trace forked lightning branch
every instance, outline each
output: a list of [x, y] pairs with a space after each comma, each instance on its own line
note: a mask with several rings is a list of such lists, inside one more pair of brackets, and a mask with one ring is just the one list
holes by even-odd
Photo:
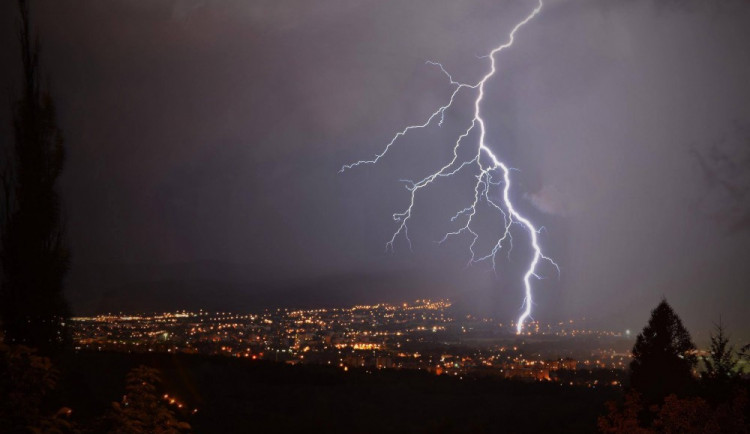
[[[446, 111], [453, 108], [457, 95], [462, 92], [471, 92], [475, 95], [473, 105], [473, 118], [460, 135], [455, 140], [452, 159], [428, 176], [418, 181], [408, 181], [407, 188], [409, 196], [408, 207], [392, 216], [397, 225], [392, 237], [386, 244], [386, 249], [392, 251], [397, 238], [401, 236], [411, 245], [408, 229], [417, 193], [438, 179], [455, 175], [461, 171], [474, 170], [476, 180], [473, 189], [473, 197], [469, 197], [469, 205], [458, 211], [451, 221], [460, 222], [458, 227], [443, 237], [441, 243], [451, 237], [468, 234], [471, 241], [469, 245], [470, 257], [468, 264], [490, 261], [494, 270], [498, 253], [512, 246], [513, 229], [519, 226], [527, 232], [532, 254], [522, 280], [524, 299], [521, 316], [517, 319], [516, 330], [520, 334], [526, 320], [530, 318], [533, 304], [532, 278], [540, 278], [537, 272], [541, 262], [547, 262], [556, 268], [559, 274], [559, 268], [553, 260], [543, 254], [539, 241], [539, 229], [527, 218], [518, 211], [511, 199], [512, 186], [510, 169], [492, 150], [486, 139], [486, 121], [482, 114], [482, 104], [485, 93], [485, 86], [496, 73], [496, 58], [499, 53], [513, 45], [517, 33], [541, 11], [543, 5], [541, 0], [527, 17], [513, 27], [505, 43], [495, 48], [485, 57], [489, 62], [489, 70], [480, 80], [473, 84], [457, 82], [439, 62], [426, 62], [439, 68], [447, 77], [453, 90], [447, 102], [431, 114], [423, 123], [410, 125], [395, 134], [382, 151], [370, 160], [362, 160], [342, 166], [341, 172], [361, 165], [378, 163], [396, 143], [404, 139], [413, 130], [426, 128], [435, 124], [442, 126]], [[492, 248], [485, 252], [477, 252], [478, 233], [475, 228], [478, 205], [484, 201], [494, 211], [503, 216], [504, 225]], [[464, 147], [471, 147], [472, 152], [459, 152]], [[467, 160], [458, 157], [465, 154], [471, 154]], [[479, 138], [475, 140], [468, 140], [471, 134]]]

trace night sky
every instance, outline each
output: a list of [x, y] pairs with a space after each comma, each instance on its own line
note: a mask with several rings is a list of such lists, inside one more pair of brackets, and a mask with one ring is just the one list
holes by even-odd
[[[471, 201], [471, 177], [443, 180], [418, 198], [410, 230], [414, 251], [400, 238], [392, 255], [384, 249], [397, 225], [390, 217], [408, 204], [408, 193], [399, 179], [419, 179], [451, 159], [451, 141], [470, 121], [470, 101], [464, 98], [446, 117], [446, 123], [405, 137], [380, 164], [337, 173], [341, 165], [376, 155], [399, 129], [425, 120], [452, 92], [444, 74], [424, 61], [439, 60], [458, 81], [476, 82], [486, 70], [488, 61], [479, 57], [506, 40], [510, 29], [533, 9], [535, 1], [460, 1], [306, 0], [220, 1], [32, 1], [32, 16], [42, 42], [42, 64], [54, 95], [69, 155], [61, 183], [75, 267], [99, 264], [228, 263], [280, 279], [317, 279], [323, 276], [409, 276], [422, 292], [456, 293], [513, 320], [521, 306], [520, 278], [527, 257], [522, 236], [509, 260], [501, 254], [496, 278], [487, 265], [467, 268], [469, 237], [458, 237], [441, 246], [434, 242], [456, 227], [449, 217]], [[639, 329], [664, 295], [696, 336], [705, 336], [719, 316], [736, 339], [750, 339], [750, 73], [750, 2], [569, 0], [547, 2], [539, 15], [518, 33], [515, 45], [498, 56], [498, 75], [488, 83], [483, 108], [488, 124], [488, 143], [514, 170], [514, 198], [520, 210], [545, 229], [539, 238], [562, 272], [542, 268], [545, 279], [536, 284], [538, 320], [586, 317], [613, 330]], [[15, 1], [0, 4], [0, 78], [7, 101], [0, 112], [0, 141], [10, 142], [9, 108], [19, 81]]]

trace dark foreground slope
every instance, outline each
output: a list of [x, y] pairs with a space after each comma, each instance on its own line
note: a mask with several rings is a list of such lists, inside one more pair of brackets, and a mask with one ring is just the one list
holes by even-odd
[[197, 432], [207, 433], [256, 432], [327, 432], [358, 433], [407, 432], [411, 433], [456, 432], [474, 433], [513, 432], [591, 432], [595, 430], [597, 416], [604, 412], [604, 402], [619, 397], [618, 389], [589, 389], [546, 383], [524, 383], [490, 379], [462, 379], [436, 376], [417, 371], [384, 370], [380, 371], [351, 370], [347, 372], [326, 366], [291, 366], [269, 362], [258, 362], [220, 357], [156, 354], [80, 353], [59, 362], [63, 377], [59, 388], [60, 398], [75, 411], [78, 420], [82, 422], [101, 414], [123, 395], [123, 379], [130, 368], [143, 364], [159, 368], [164, 376], [160, 391], [177, 397], [187, 409], [198, 408], [197, 414], [184, 416]]

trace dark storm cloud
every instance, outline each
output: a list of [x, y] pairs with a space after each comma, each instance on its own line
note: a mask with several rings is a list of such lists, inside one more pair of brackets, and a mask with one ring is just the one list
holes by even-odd
[[[401, 127], [424, 120], [450, 93], [444, 76], [424, 60], [440, 60], [458, 80], [475, 81], [487, 63], [479, 57], [506, 39], [509, 29], [533, 7], [534, 1], [410, 2], [356, 1], [39, 1], [32, 6], [43, 43], [43, 63], [53, 86], [71, 157], [62, 182], [76, 262], [162, 262], [213, 260], [277, 267], [295, 275], [411, 269], [423, 274], [428, 286], [447, 271], [459, 275], [451, 284], [467, 291], [480, 287], [500, 295], [492, 301], [515, 313], [521, 302], [516, 282], [523, 253], [495, 279], [484, 270], [462, 271], [467, 255], [465, 239], [438, 246], [433, 243], [451, 226], [447, 216], [466, 205], [467, 178], [441, 183], [418, 199], [412, 230], [415, 252], [398, 243], [396, 255], [384, 255], [384, 245], [394, 230], [391, 214], [404, 208], [407, 197], [400, 178], [416, 179], [450, 157], [449, 136], [466, 124], [466, 113], [450, 112], [445, 127], [415, 134], [379, 165], [337, 174], [342, 164], [374, 155]], [[638, 327], [661, 296], [665, 294], [694, 330], [707, 330], [721, 312], [726, 322], [747, 335], [750, 325], [742, 307], [748, 305], [747, 231], [729, 235], [715, 215], [728, 212], [702, 174], [699, 156], [718, 140], [742, 144], [733, 125], [750, 122], [750, 49], [750, 7], [729, 1], [721, 9], [695, 3], [660, 4], [645, 1], [553, 1], [518, 36], [515, 46], [499, 58], [499, 76], [489, 85], [486, 104], [489, 140], [514, 168], [519, 206], [549, 230], [542, 235], [549, 252], [562, 266], [562, 276], [540, 282], [539, 317], [588, 316], [618, 327]], [[14, 65], [13, 4], [3, 4], [3, 65]], [[15, 79], [8, 69], [2, 77], [6, 84]]]

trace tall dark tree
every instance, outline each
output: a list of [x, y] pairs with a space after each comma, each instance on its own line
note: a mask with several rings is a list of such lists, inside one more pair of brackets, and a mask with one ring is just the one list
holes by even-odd
[[21, 96], [13, 108], [13, 124], [14, 140], [2, 179], [4, 188], [1, 256], [2, 276], [0, 291], [0, 315], [7, 342], [23, 343], [37, 347], [44, 351], [60, 347], [64, 341], [64, 322], [69, 311], [63, 293], [63, 281], [69, 266], [69, 253], [65, 239], [60, 200], [55, 184], [62, 170], [65, 157], [62, 135], [57, 125], [54, 104], [49, 92], [40, 85], [38, 37], [32, 40], [28, 3], [24, 0], [19, 0], [20, 20], [19, 36], [23, 76]]
[[630, 384], [632, 388], [641, 393], [646, 404], [653, 404], [660, 403], [665, 396], [674, 393], [681, 394], [693, 383], [693, 376], [692, 371], [696, 364], [697, 359], [693, 352], [695, 347], [688, 332], [683, 325], [680, 319], [664, 298], [652, 312], [648, 324], [638, 336], [632, 351], [633, 359], [630, 365]]
[[739, 363], [741, 354], [735, 350], [721, 321], [715, 325], [715, 332], [710, 335], [711, 344], [708, 356], [703, 358], [705, 370], [702, 374], [702, 394], [713, 404], [727, 403], [738, 393], [742, 393], [740, 380], [742, 369]]
[[726, 382], [738, 378], [740, 373], [737, 369], [739, 361], [737, 353], [734, 348], [730, 343], [729, 337], [726, 333], [720, 320], [715, 326], [715, 332], [710, 335], [711, 344], [708, 357], [703, 359], [706, 369], [703, 375], [704, 379], [717, 382]]

